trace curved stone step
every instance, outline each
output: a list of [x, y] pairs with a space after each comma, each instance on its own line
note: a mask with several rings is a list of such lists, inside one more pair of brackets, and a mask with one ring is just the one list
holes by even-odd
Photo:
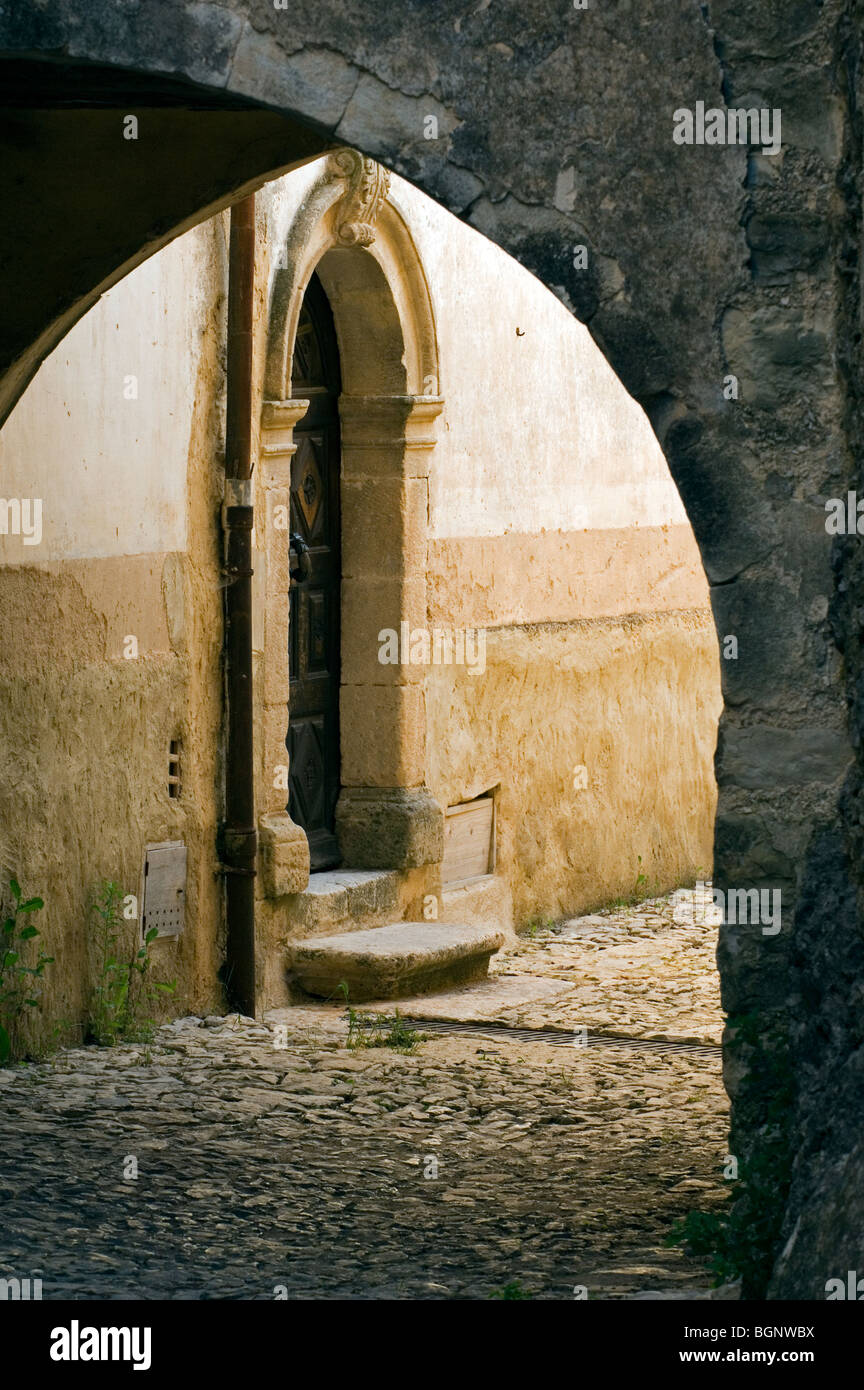
[[399, 922], [384, 926], [331, 936], [307, 938], [288, 946], [288, 964], [298, 984], [309, 994], [324, 997], [338, 997], [341, 982], [347, 985], [349, 1003], [414, 995], [486, 978], [490, 956], [504, 944], [505, 932], [489, 925], [430, 922]]

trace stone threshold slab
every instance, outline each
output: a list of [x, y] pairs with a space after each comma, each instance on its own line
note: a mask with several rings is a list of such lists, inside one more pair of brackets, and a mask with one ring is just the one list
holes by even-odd
[[310, 995], [332, 999], [344, 982], [349, 1003], [410, 997], [456, 984], [468, 984], [486, 976], [491, 955], [502, 947], [505, 934], [498, 928], [473, 924], [399, 922], [370, 929], [304, 939], [287, 947], [288, 966], [296, 982]]

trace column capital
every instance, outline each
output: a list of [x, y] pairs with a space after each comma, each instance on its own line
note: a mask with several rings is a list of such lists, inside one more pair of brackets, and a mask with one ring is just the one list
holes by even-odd
[[290, 481], [290, 460], [296, 449], [293, 439], [293, 429], [309, 408], [309, 399], [293, 399], [289, 400], [265, 400], [262, 405], [261, 420], [260, 451], [264, 484], [283, 484]]
[[434, 423], [444, 407], [444, 398], [439, 396], [400, 395], [386, 396], [361, 396], [341, 395], [339, 404], [343, 443], [353, 447], [367, 447], [374, 448], [398, 443], [407, 447], [432, 449], [435, 443]]

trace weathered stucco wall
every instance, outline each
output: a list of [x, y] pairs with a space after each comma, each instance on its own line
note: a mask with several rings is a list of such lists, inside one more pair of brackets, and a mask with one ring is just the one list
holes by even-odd
[[[652, 429], [583, 328], [535, 278], [474, 232], [450, 234], [448, 214], [402, 180], [394, 179], [391, 197], [407, 218], [421, 256], [435, 307], [444, 401], [429, 479], [427, 627], [486, 630], [485, 672], [431, 664], [426, 677], [428, 783], [445, 807], [496, 788], [497, 870], [512, 887], [516, 925], [582, 910], [632, 892], [641, 870], [647, 887], [667, 888], [710, 870], [716, 793], [712, 765], [720, 707], [718, 651], [705, 578], [693, 533]], [[575, 790], [575, 769], [584, 767], [589, 786]]]
[[[396, 630], [417, 580], [388, 553], [399, 537], [381, 506], [374, 474], [388, 466], [381, 457], [363, 484], [345, 500], [342, 541], [350, 578], [343, 595], [343, 783], [391, 785], [394, 760], [386, 739], [398, 736], [416, 745], [402, 763], [410, 785], [425, 783], [444, 807], [497, 786], [498, 870], [515, 894], [517, 921], [562, 913], [633, 891], [640, 854], [654, 884], [676, 883], [711, 865], [715, 792], [711, 767], [720, 707], [718, 662], [704, 574], [692, 531], [651, 427], [580, 324], [522, 267], [403, 180], [392, 176], [388, 198], [408, 228], [434, 314], [438, 369], [421, 384], [444, 399], [432, 451], [415, 486], [426, 488], [425, 514], [411, 530], [410, 548], [425, 556], [425, 612], [412, 605], [413, 623], [431, 629], [482, 628], [488, 636], [485, 673], [462, 680], [452, 667], [376, 667], [382, 627]], [[277, 271], [303, 258], [302, 238], [327, 244], [318, 205], [331, 175], [326, 157], [278, 181], [259, 196], [263, 273], [275, 295]], [[376, 390], [368, 355], [394, 353], [375, 295], [358, 293], [360, 268], [349, 286], [334, 268], [327, 273], [347, 395]], [[419, 316], [408, 263], [389, 254], [383, 224], [368, 252], [354, 250], [383, 264], [401, 317], [407, 365]], [[396, 681], [408, 690], [402, 728], [390, 733], [376, 705]], [[592, 789], [575, 810], [568, 784], [588, 749], [593, 760]], [[537, 706], [570, 709], [551, 744], [536, 737]], [[352, 590], [361, 545], [370, 529], [379, 539], [362, 573], [367, 586], [359, 597]], [[275, 663], [262, 616], [258, 626], [265, 689]], [[616, 682], [628, 684], [618, 697], [627, 718], [613, 719], [607, 695]], [[380, 601], [381, 576], [393, 572], [392, 600]], [[315, 259], [311, 256], [294, 289], [297, 302]], [[659, 799], [646, 790], [659, 776], [666, 790]], [[571, 847], [582, 838], [587, 856], [578, 864]], [[267, 779], [275, 755], [264, 754], [261, 776]], [[402, 496], [395, 476], [387, 505]], [[361, 701], [344, 698], [362, 680]], [[290, 364], [290, 344], [275, 356]], [[607, 729], [602, 761], [594, 754]]]
[[[419, 710], [425, 723], [425, 759], [408, 783], [428, 785], [443, 806], [498, 787], [499, 868], [514, 896], [518, 922], [575, 911], [632, 890], [639, 864], [657, 886], [675, 884], [710, 862], [714, 790], [710, 767], [717, 714], [717, 661], [704, 577], [691, 531], [651, 428], [580, 325], [526, 270], [403, 181], [394, 179], [391, 195], [414, 239], [434, 312], [443, 407], [431, 460], [423, 529], [429, 627], [483, 627], [488, 633], [486, 673], [431, 666], [421, 677]], [[221, 805], [221, 613], [218, 522], [227, 226], [221, 215], [179, 239], [109, 292], [48, 358], [0, 435], [0, 462], [10, 495], [43, 495], [43, 534], [38, 547], [4, 537], [3, 738], [26, 751], [26, 793], [6, 788], [10, 825], [5, 857], [49, 904], [56, 1009], [77, 1019], [87, 999], [86, 900], [95, 880], [108, 876], [136, 894], [145, 844], [182, 838], [190, 850], [186, 933], [157, 945], [159, 970], [180, 980], [173, 1008], [218, 1000], [222, 910], [215, 841]], [[276, 182], [259, 194], [256, 385], [261, 405], [270, 292], [286, 238], [321, 173], [320, 160]], [[262, 493], [258, 523], [256, 662], [259, 722], [283, 761], [288, 675], [279, 639], [260, 618], [269, 520]], [[378, 632], [361, 633], [346, 601], [342, 644], [377, 676]], [[176, 802], [167, 795], [167, 744], [176, 735], [183, 741], [183, 793]], [[376, 331], [359, 299], [354, 333], [344, 335], [346, 356]], [[387, 519], [346, 506], [345, 524], [368, 531]], [[393, 292], [408, 313], [413, 286], [407, 268]], [[537, 703], [557, 713], [542, 739], [536, 738]], [[574, 792], [573, 768], [588, 767], [589, 788]], [[267, 905], [261, 902], [263, 942], [273, 939]], [[132, 661], [123, 652], [132, 634], [139, 646]]]
[[[178, 982], [163, 1011], [212, 1008], [220, 1001], [221, 903], [214, 834], [221, 801], [221, 601], [218, 587], [221, 399], [223, 377], [225, 236], [221, 218], [178, 241], [107, 294], [45, 363], [0, 434], [0, 470], [6, 495], [43, 498], [42, 544], [28, 546], [17, 536], [0, 537], [0, 764], [12, 773], [0, 781], [0, 859], [47, 903], [38, 923], [55, 962], [45, 973], [46, 1024], [78, 1029], [86, 1011], [92, 976], [88, 901], [97, 882], [109, 878], [138, 899], [145, 845], [180, 839], [188, 845], [186, 926], [181, 937], [153, 944], [154, 977]], [[168, 742], [182, 739], [182, 793], [176, 800], [168, 795]], [[130, 375], [137, 380], [137, 399], [128, 397]], [[130, 635], [137, 640], [137, 656], [128, 657]], [[123, 924], [131, 944], [134, 923]]]
[[437, 667], [427, 686], [433, 727], [431, 787], [444, 805], [496, 790], [497, 868], [511, 883], [516, 927], [583, 912], [626, 895], [664, 891], [710, 871], [715, 790], [711, 757], [719, 710], [716, 638], [710, 612], [695, 610], [610, 620], [500, 627], [488, 633], [485, 672], [475, 675], [464, 667]]

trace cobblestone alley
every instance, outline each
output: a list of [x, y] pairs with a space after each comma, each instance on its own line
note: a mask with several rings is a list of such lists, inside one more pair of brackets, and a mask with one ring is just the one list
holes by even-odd
[[[4, 1160], [0, 1180], [0, 1274], [43, 1278], [43, 1298], [481, 1299], [499, 1296], [567, 1300], [583, 1285], [589, 1298], [708, 1296], [710, 1280], [699, 1264], [663, 1244], [671, 1225], [690, 1209], [720, 1202], [727, 1121], [719, 1053], [666, 1052], [470, 1034], [428, 1035], [411, 1050], [351, 1046], [344, 1009], [337, 1006], [286, 1010], [258, 1023], [236, 1018], [184, 1018], [159, 1030], [150, 1045], [63, 1050], [47, 1062], [0, 1071]], [[465, 1021], [497, 1020], [522, 1029], [590, 1030], [646, 1038], [717, 1042], [720, 1029], [713, 926], [675, 924], [671, 899], [660, 899], [535, 932], [494, 962], [490, 983], [435, 1000], [404, 1001], [402, 1014]]]

